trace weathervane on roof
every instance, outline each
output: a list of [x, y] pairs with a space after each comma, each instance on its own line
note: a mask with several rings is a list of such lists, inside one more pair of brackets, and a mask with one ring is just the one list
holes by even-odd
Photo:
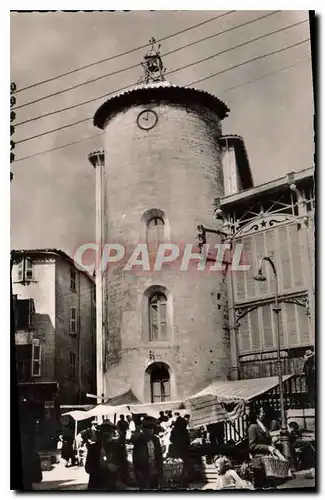
[[144, 79], [145, 83], [154, 82], [165, 81], [164, 74], [167, 68], [164, 68], [162, 60], [160, 53], [160, 47], [161, 47], [160, 43], [156, 49], [156, 41], [153, 36], [149, 41], [151, 45], [150, 49], [144, 57], [144, 62], [141, 64], [144, 70]]

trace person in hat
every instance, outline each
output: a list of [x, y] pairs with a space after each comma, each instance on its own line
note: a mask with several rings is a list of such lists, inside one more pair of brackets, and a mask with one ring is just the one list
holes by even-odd
[[74, 436], [74, 421], [70, 417], [68, 423], [63, 430], [63, 441], [61, 453], [61, 458], [65, 463], [65, 467], [74, 466], [76, 461], [75, 453], [73, 448]]
[[83, 432], [83, 439], [86, 444], [87, 450], [87, 454], [85, 466], [85, 471], [89, 474], [89, 478], [88, 489], [92, 489], [96, 484], [96, 471], [99, 465], [100, 447], [100, 436], [98, 426], [95, 420], [90, 423], [90, 428]]
[[125, 444], [127, 431], [129, 429], [129, 425], [128, 423], [125, 419], [125, 415], [121, 414], [120, 417], [119, 421], [117, 423], [117, 427], [119, 434], [121, 443], [124, 444]]
[[135, 477], [140, 490], [151, 490], [158, 489], [161, 483], [163, 470], [163, 462], [162, 451], [159, 439], [154, 433], [155, 425], [155, 421], [148, 419], [144, 419], [142, 423], [142, 428], [143, 432], [138, 436], [134, 443], [133, 454], [133, 464]]
[[88, 460], [89, 452], [87, 456], [86, 471], [89, 475], [88, 490], [95, 491], [114, 491], [125, 488], [121, 480], [124, 456], [120, 443], [116, 440], [117, 432], [117, 428], [112, 422], [105, 420], [98, 428], [98, 433], [96, 437], [96, 441], [91, 443], [91, 458]]

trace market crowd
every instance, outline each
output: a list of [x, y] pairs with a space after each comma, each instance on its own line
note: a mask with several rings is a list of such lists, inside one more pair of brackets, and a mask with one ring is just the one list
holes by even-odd
[[[237, 449], [229, 443], [225, 443], [224, 426], [223, 421], [197, 430], [190, 429], [190, 415], [181, 416], [179, 412], [161, 411], [158, 419], [149, 416], [129, 415], [120, 415], [116, 425], [107, 419], [100, 424], [95, 420], [73, 440], [63, 436], [62, 458], [66, 460], [66, 465], [74, 464], [77, 457], [89, 475], [88, 490], [103, 490], [108, 491], [123, 490], [132, 485], [143, 491], [164, 489], [172, 485], [176, 489], [188, 489], [193, 472], [193, 449], [197, 443], [204, 457], [210, 456], [210, 463], [214, 463], [216, 478], [215, 484], [208, 484], [207, 489], [248, 489], [273, 487], [279, 482], [267, 477], [265, 466], [266, 457], [274, 457], [278, 460], [286, 461], [281, 452], [281, 444], [272, 435], [272, 431], [279, 429], [278, 421], [271, 419], [268, 407], [261, 407], [249, 413], [248, 440], [242, 459], [235, 451], [235, 466], [231, 455], [225, 449]], [[171, 483], [165, 482], [168, 471], [177, 476], [176, 481]], [[300, 433], [294, 426], [290, 431], [292, 439]]]
[[[162, 488], [164, 483], [163, 472], [163, 463], [176, 464], [182, 464], [182, 483], [186, 488], [187, 478], [186, 470], [188, 450], [190, 445], [189, 424], [189, 415], [181, 417], [179, 413], [165, 412], [161, 411], [158, 420], [147, 416], [121, 415], [116, 425], [106, 418], [100, 425], [94, 420], [89, 428], [81, 432], [78, 437], [79, 445], [78, 454], [86, 455], [85, 464], [86, 471], [89, 475], [88, 490], [123, 490], [130, 482], [130, 476], [133, 475], [132, 482], [136, 484], [140, 490], [156, 490]], [[62, 456], [68, 461], [74, 455], [70, 445], [70, 451], [62, 450]]]
[[[190, 432], [190, 415], [186, 414], [183, 418], [179, 412], [161, 411], [158, 420], [147, 416], [141, 417], [134, 415], [121, 415], [116, 425], [106, 419], [100, 425], [94, 420], [88, 429], [84, 430], [77, 436], [78, 456], [86, 456], [85, 463], [85, 469], [89, 476], [88, 490], [104, 490], [109, 491], [122, 490], [131, 484], [135, 485], [141, 490], [156, 490], [166, 488], [166, 480], [163, 469], [169, 466], [174, 472], [179, 470], [179, 477], [176, 483], [178, 488], [187, 489], [191, 478], [190, 447], [191, 443]], [[252, 489], [252, 476], [247, 464], [243, 464], [238, 473], [233, 468], [229, 458], [221, 455], [215, 457], [215, 466], [217, 477], [216, 489], [233, 487]], [[214, 445], [220, 444], [224, 439], [223, 424], [208, 426], [209, 442]], [[69, 459], [73, 460], [73, 451], [72, 444], [65, 440], [61, 455], [66, 459], [68, 467]], [[191, 442], [205, 442], [207, 434], [203, 429], [199, 429]]]

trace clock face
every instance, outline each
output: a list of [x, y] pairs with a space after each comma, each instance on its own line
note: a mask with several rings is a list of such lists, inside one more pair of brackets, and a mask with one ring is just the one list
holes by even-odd
[[137, 123], [140, 128], [144, 130], [149, 130], [153, 128], [157, 123], [158, 119], [157, 113], [155, 111], [148, 109], [146, 109], [139, 113], [137, 120]]

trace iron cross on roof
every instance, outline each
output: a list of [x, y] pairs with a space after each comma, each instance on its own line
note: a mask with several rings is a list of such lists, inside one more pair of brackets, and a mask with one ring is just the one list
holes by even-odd
[[149, 41], [151, 45], [150, 49], [144, 57], [144, 61], [145, 62], [141, 63], [144, 70], [145, 76], [145, 83], [163, 81], [165, 80], [164, 75], [163, 75], [166, 70], [163, 65], [162, 59], [160, 53], [160, 49], [161, 45], [159, 44], [156, 48], [156, 41], [153, 36]]

